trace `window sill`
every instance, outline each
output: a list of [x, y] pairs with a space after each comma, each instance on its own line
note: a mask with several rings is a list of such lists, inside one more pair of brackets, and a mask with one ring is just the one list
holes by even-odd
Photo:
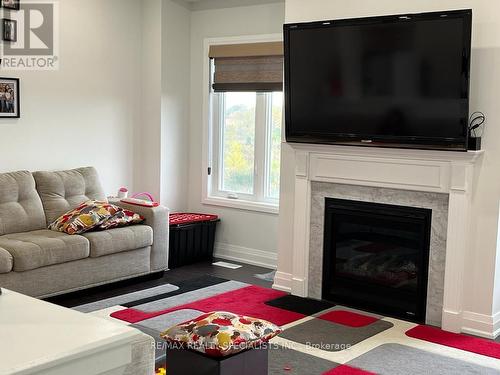
[[259, 202], [255, 202], [246, 200], [232, 199], [221, 197], [210, 196], [203, 199], [202, 202], [203, 204], [210, 205], [226, 207], [244, 210], [268, 213], [277, 215], [279, 212], [279, 206], [275, 204], [269, 203]]

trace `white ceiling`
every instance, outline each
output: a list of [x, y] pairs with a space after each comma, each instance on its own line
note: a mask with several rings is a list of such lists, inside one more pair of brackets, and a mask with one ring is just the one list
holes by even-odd
[[230, 8], [234, 7], [256, 5], [274, 3], [281, 3], [286, 0], [180, 0], [186, 2], [191, 10], [203, 10], [221, 8]]
[[[191, 3], [193, 3], [197, 2], [197, 3], [209, 1], [207, 0], [184, 0]], [[255, 0], [256, 3], [261, 3], [261, 1]], [[273, 2], [275, 1], [270, 1]], [[278, 2], [277, 0], [276, 2]]]

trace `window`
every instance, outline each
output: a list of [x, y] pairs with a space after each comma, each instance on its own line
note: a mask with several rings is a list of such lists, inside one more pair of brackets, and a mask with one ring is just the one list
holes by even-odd
[[255, 41], [250, 43], [236, 44], [215, 43], [208, 46], [208, 55], [210, 63], [207, 67], [209, 74], [209, 132], [207, 193], [204, 197], [205, 203], [276, 213], [279, 199], [281, 133], [283, 98], [283, 43], [279, 41]]
[[283, 96], [282, 92], [239, 92], [231, 91], [227, 92], [212, 93], [212, 158], [210, 178], [211, 196], [231, 199], [237, 201], [247, 201], [278, 205], [279, 195], [281, 131]]

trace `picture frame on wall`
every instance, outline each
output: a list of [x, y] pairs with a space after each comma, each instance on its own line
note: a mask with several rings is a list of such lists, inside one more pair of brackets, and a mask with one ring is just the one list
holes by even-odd
[[20, 0], [1, 0], [0, 6], [3, 8], [13, 10], [20, 10]]
[[5, 118], [20, 118], [20, 97], [19, 78], [12, 78], [0, 77], [0, 119]]
[[13, 42], [17, 42], [17, 21], [10, 19], [6, 19], [5, 17], [2, 21], [2, 28], [3, 32], [2, 34], [2, 38], [4, 41]]

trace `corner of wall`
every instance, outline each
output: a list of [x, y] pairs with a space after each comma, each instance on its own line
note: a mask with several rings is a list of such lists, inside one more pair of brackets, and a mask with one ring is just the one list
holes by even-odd
[[190, 67], [191, 41], [190, 32], [191, 12], [185, 1], [179, 0], [163, 0], [163, 4], [161, 16], [162, 21], [161, 64], [161, 170], [161, 192], [162, 202], [174, 210], [186, 210], [188, 199], [189, 145], [190, 95]]

